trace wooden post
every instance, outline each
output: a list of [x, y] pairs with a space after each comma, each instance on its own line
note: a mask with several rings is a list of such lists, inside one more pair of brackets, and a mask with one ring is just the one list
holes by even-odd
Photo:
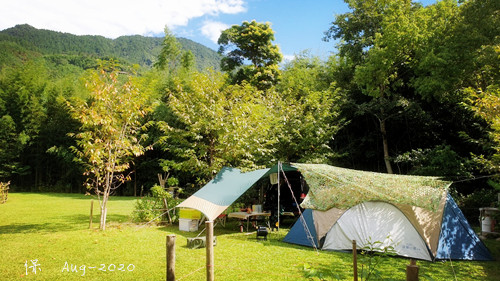
[[169, 281], [175, 281], [175, 240], [176, 236], [174, 235], [167, 235], [166, 244], [167, 251], [166, 255], [167, 259], [166, 272], [166, 280]]
[[92, 228], [93, 214], [93, 199], [91, 199], [91, 204], [90, 213], [89, 228], [90, 229]]
[[168, 206], [168, 202], [166, 198], [163, 198], [163, 201], [165, 209], [167, 213], [168, 221], [170, 225], [172, 224], [172, 220], [170, 214], [169, 208]]
[[357, 262], [357, 251], [356, 240], [353, 240], [352, 243], [353, 261], [354, 280], [354, 281], [358, 281], [358, 277]]
[[207, 229], [206, 236], [206, 265], [207, 277], [207, 281], [213, 281], [214, 279], [214, 262], [213, 241], [213, 221], [206, 221], [206, 231]]
[[418, 276], [419, 266], [416, 265], [416, 260], [414, 259], [410, 259], [410, 263], [411, 264], [407, 265], [406, 272], [406, 280], [409, 281], [417, 281], [419, 280]]

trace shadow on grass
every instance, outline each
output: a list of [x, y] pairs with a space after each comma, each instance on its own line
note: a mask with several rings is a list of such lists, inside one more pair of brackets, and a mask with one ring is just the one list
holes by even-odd
[[299, 265], [299, 270], [301, 270], [304, 278], [311, 280], [341, 280], [352, 279], [352, 273], [345, 271], [345, 268], [337, 269], [333, 268], [332, 264], [326, 264], [316, 265], [318, 264], [312, 266], [308, 264]]
[[30, 224], [16, 223], [14, 224], [0, 226], [0, 234], [14, 234], [37, 233], [51, 233], [55, 232], [68, 231], [74, 229], [73, 225], [62, 223], [50, 223]]
[[489, 279], [487, 280], [500, 280], [500, 241], [497, 241], [492, 239], [488, 239], [483, 241], [489, 250], [491, 254], [495, 260], [493, 261], [485, 262], [484, 265], [484, 270]]
[[[74, 193], [24, 193], [25, 194], [34, 194], [53, 197], [60, 198], [76, 199], [81, 200], [89, 200], [93, 199], [97, 201], [98, 197], [97, 196], [93, 194], [89, 195]], [[110, 201], [131, 201], [137, 199], [141, 197], [125, 196], [110, 196]]]
[[[16, 223], [0, 226], [0, 234], [13, 234], [36, 233], [51, 233], [85, 229], [89, 227], [89, 216], [81, 214], [76, 215], [62, 216], [57, 217], [57, 221], [40, 223]], [[122, 223], [130, 220], [129, 216], [113, 214], [109, 214], [107, 217], [107, 223], [109, 224], [117, 222]], [[93, 224], [99, 224], [99, 215], [93, 215]]]

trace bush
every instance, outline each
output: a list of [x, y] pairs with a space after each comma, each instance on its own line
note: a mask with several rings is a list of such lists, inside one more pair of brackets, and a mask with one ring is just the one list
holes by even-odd
[[179, 199], [174, 199], [172, 195], [157, 184], [151, 188], [151, 196], [149, 195], [137, 200], [135, 204], [135, 209], [133, 215], [133, 220], [137, 222], [154, 222], [159, 223], [167, 220], [167, 215], [165, 212], [164, 198], [167, 200], [168, 208], [170, 211], [172, 222], [178, 221], [178, 210], [174, 207], [181, 202]]
[[498, 191], [493, 189], [481, 189], [477, 190], [470, 194], [465, 196], [460, 194], [460, 195], [453, 196], [457, 204], [460, 208], [469, 222], [474, 225], [479, 225], [479, 208], [486, 207], [492, 207], [496, 204], [498, 196]]

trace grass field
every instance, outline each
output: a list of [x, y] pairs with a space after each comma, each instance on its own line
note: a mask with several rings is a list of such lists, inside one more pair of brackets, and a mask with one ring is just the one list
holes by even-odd
[[[94, 223], [94, 229], [89, 229], [90, 196], [70, 194], [51, 194], [11, 193], [6, 204], [0, 204], [0, 280], [165, 280], [166, 234], [176, 234], [176, 280], [205, 280], [205, 249], [187, 249], [185, 240], [198, 234], [178, 231], [178, 225], [166, 227], [137, 225], [130, 221], [135, 199], [127, 197], [113, 197], [109, 203], [108, 214], [108, 229], [104, 232], [97, 230], [98, 224]], [[352, 255], [347, 253], [320, 251], [281, 242], [288, 229], [271, 233], [268, 241], [255, 240], [255, 234], [238, 233], [236, 221], [223, 228], [217, 224], [214, 231], [218, 241], [215, 247], [215, 279], [220, 280], [312, 280], [352, 280]], [[500, 280], [500, 262], [429, 262], [419, 261], [421, 280]], [[405, 280], [405, 270], [408, 260], [401, 258], [387, 258], [379, 268], [383, 280]], [[500, 241], [485, 241], [495, 257], [500, 258]], [[98, 221], [98, 203], [94, 199], [94, 221]]]

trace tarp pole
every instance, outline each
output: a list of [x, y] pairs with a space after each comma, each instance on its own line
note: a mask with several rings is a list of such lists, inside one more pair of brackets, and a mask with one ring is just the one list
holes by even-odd
[[280, 223], [280, 169], [282, 169], [281, 167], [281, 163], [279, 160], [278, 165], [278, 175], [277, 180], [278, 198], [278, 202], [277, 219], [277, 229], [279, 233]]

